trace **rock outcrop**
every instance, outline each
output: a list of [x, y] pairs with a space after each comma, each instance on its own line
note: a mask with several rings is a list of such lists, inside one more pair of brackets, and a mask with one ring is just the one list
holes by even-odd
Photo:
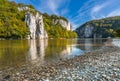
[[80, 28], [78, 28], [75, 30], [80, 38], [102, 38], [104, 33], [103, 31], [102, 33], [102, 29], [98, 29], [92, 25], [85, 25], [81, 26]]
[[39, 39], [48, 38], [47, 32], [45, 31], [44, 26], [43, 19], [42, 14], [41, 16], [38, 12], [36, 15], [31, 14], [33, 13], [27, 12], [25, 16], [25, 20], [26, 24], [29, 29], [30, 33], [28, 37], [28, 39], [33, 39], [38, 38]]
[[59, 22], [62, 26], [68, 30], [71, 30], [71, 26], [70, 22], [60, 19]]
[[84, 36], [85, 38], [86, 36], [86, 38], [91, 36], [93, 31], [94, 27], [90, 26], [91, 27], [85, 27], [84, 33], [85, 31]]
[[92, 33], [94, 29], [94, 27], [92, 26], [86, 26], [84, 27], [79, 28], [75, 31], [77, 32], [79, 37], [82, 38], [87, 38], [91, 37], [93, 33]]
[[22, 7], [18, 7], [18, 10], [21, 11], [30, 10], [30, 8], [26, 6]]
[[72, 28], [70, 22], [66, 21], [62, 19], [55, 19], [57, 20], [53, 19], [53, 23], [56, 24], [58, 23], [62, 25], [61, 26], [67, 29], [68, 30], [72, 30]]
[[115, 17], [110, 17], [96, 20], [92, 20], [85, 23], [75, 30], [80, 38], [107, 38], [116, 37], [116, 33], [115, 35], [116, 29], [120, 29], [120, 16], [113, 16]]

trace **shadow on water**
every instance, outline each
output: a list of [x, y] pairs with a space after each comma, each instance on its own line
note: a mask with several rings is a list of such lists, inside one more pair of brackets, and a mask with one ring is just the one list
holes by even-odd
[[45, 39], [43, 40], [0, 40], [0, 68], [11, 67], [18, 67], [26, 64], [30, 65], [32, 64], [37, 65], [46, 64], [44, 63], [54, 62], [62, 58], [62, 59], [67, 58], [71, 58], [78, 55], [84, 54], [84, 52], [93, 51], [97, 49], [100, 49], [103, 45], [104, 47], [104, 43], [107, 39], [75, 39]]

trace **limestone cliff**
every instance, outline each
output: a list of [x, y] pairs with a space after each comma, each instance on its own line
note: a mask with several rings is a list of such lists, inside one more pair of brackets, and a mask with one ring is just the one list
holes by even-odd
[[53, 23], [56, 24], [58, 24], [56, 23], [62, 24], [60, 25], [68, 30], [72, 30], [72, 28], [70, 22], [66, 21], [62, 19], [53, 19]]
[[71, 30], [71, 26], [70, 22], [60, 19], [59, 22], [62, 26], [68, 30]]
[[77, 34], [78, 32], [79, 37], [83, 38], [87, 38], [91, 37], [93, 33], [92, 33], [94, 29], [94, 27], [92, 26], [83, 26], [85, 27], [81, 27], [81, 28], [76, 30]]
[[102, 32], [97, 30], [96, 29], [94, 26], [90, 25], [83, 25], [85, 26], [81, 26], [81, 27], [76, 29], [76, 33], [77, 32], [79, 37], [82, 38], [102, 38]]
[[25, 16], [25, 20], [26, 24], [29, 29], [30, 35], [29, 33], [28, 39], [33, 39], [38, 38], [39, 39], [48, 38], [48, 37], [47, 33], [44, 28], [43, 18], [41, 14], [37, 13], [36, 15], [31, 14], [33, 13], [27, 12]]

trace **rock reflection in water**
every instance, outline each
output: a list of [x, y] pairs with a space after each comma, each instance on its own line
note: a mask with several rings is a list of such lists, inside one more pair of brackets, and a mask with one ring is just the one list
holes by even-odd
[[48, 41], [48, 46], [46, 50], [45, 59], [48, 63], [49, 62], [51, 61], [51, 62], [64, 58], [62, 59], [66, 58], [70, 58], [78, 55], [83, 54], [83, 51], [80, 49], [76, 47], [77, 40], [75, 39], [58, 39], [60, 40], [56, 39], [52, 39]]
[[70, 44], [72, 45], [66, 45], [66, 49], [64, 49], [60, 54], [62, 59], [63, 58], [72, 58], [79, 55], [81, 55], [85, 52], [82, 50], [77, 48], [75, 44]]
[[54, 62], [62, 58], [69, 58], [83, 54], [85, 52], [93, 51], [97, 49], [100, 49], [103, 45], [104, 47], [104, 44], [105, 40], [101, 39], [102, 40], [98, 39], [94, 39], [90, 40], [92, 39], [73, 40], [59, 39], [61, 40], [55, 39], [49, 39], [49, 41], [46, 39], [42, 39], [44, 40], [29, 40], [29, 46], [28, 57], [28, 61], [33, 64], [42, 64], [52, 62]]
[[76, 47], [86, 52], [93, 51], [99, 49], [103, 46], [104, 46], [104, 42], [108, 41], [106, 40], [108, 39], [81, 39], [83, 40], [79, 39], [77, 44], [80, 44]]
[[85, 49], [86, 51], [91, 50], [92, 50], [91, 46], [92, 48], [92, 42], [89, 38], [87, 41], [86, 39], [84, 45], [85, 43]]
[[[105, 42], [107, 39], [75, 39], [42, 39], [40, 40], [8, 40], [0, 41], [0, 68], [9, 66], [7, 67], [14, 67], [23, 65], [27, 64], [31, 66], [32, 65], [38, 65], [45, 64], [51, 62], [55, 62], [62, 58], [69, 58], [74, 57], [74, 56], [83, 54], [84, 52], [93, 51], [97, 49], [99, 49], [105, 45]], [[107, 46], [109, 46], [109, 41]], [[7, 61], [6, 59], [7, 57]]]
[[28, 54], [27, 58], [28, 56], [28, 61], [33, 64], [37, 63], [42, 64], [44, 63], [45, 49], [46, 49], [48, 44], [48, 40], [46, 39], [43, 39], [39, 40], [29, 40], [29, 46], [30, 44]]
[[68, 58], [72, 56], [79, 55], [81, 54], [81, 50], [75, 47], [77, 46], [73, 45], [75, 44], [77, 40], [68, 40], [64, 39], [66, 40], [62, 39], [64, 40], [53, 39], [49, 39], [49, 41], [46, 39], [42, 39], [44, 40], [29, 40], [29, 49], [27, 57], [28, 63], [29, 63], [33, 64], [38, 65], [51, 62], [55, 61], [54, 62], [62, 58]]
[[61, 56], [69, 55], [72, 51], [72, 47], [68, 45], [66, 46], [66, 50], [65, 48], [61, 53]]

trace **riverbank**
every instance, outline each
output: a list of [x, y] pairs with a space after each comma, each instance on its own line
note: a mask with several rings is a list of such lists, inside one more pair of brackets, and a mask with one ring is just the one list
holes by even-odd
[[89, 52], [83, 55], [73, 58], [64, 60], [60, 60], [59, 62], [43, 65], [42, 66], [30, 67], [23, 66], [23, 68], [17, 69], [11, 69], [3, 71], [0, 71], [0, 81], [4, 80], [6, 81], [10, 80], [8, 81], [85, 81], [89, 80], [102, 81], [119, 81], [120, 79], [120, 52], [119, 48], [113, 46], [111, 47], [104, 47], [101, 49], [93, 52]]

